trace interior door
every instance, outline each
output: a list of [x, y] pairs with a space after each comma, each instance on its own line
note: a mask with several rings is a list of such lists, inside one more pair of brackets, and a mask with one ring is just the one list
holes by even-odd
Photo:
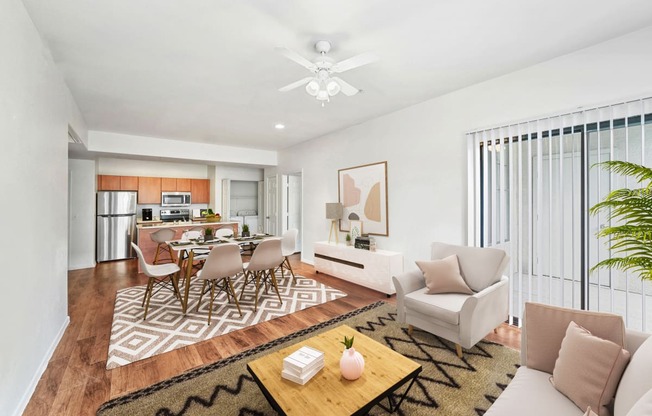
[[266, 194], [265, 227], [265, 232], [272, 235], [277, 235], [278, 229], [277, 225], [278, 219], [278, 178], [275, 174], [270, 176], [266, 177]]
[[288, 175], [288, 194], [287, 203], [288, 207], [287, 212], [287, 229], [297, 229], [298, 231], [295, 251], [297, 252], [301, 251], [302, 243], [301, 244], [302, 236], [302, 178], [300, 173], [298, 174], [294, 174]]

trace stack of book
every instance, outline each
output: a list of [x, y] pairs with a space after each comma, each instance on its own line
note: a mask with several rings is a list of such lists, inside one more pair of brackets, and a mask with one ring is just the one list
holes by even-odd
[[324, 353], [308, 346], [302, 347], [285, 358], [283, 364], [282, 377], [286, 379], [302, 385], [306, 384], [312, 377], [324, 367]]

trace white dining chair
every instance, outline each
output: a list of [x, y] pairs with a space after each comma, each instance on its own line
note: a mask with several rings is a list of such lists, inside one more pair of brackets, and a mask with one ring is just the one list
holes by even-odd
[[214, 233], [216, 237], [225, 237], [232, 236], [234, 235], [233, 228], [231, 227], [221, 227], [223, 228], [216, 229]]
[[179, 270], [178, 264], [170, 263], [155, 265], [148, 264], [145, 260], [142, 252], [138, 246], [132, 242], [131, 244], [137, 255], [141, 269], [145, 275], [149, 277], [142, 305], [145, 309], [143, 319], [146, 320], [151, 297], [154, 292], [154, 286], [160, 286], [156, 291], [157, 292], [162, 288], [166, 288], [172, 290], [176, 297], [183, 303], [177, 282], [174, 276]]
[[[155, 255], [153, 262], [154, 265], [161, 263], [175, 263], [175, 259], [172, 250], [166, 242], [174, 239], [175, 235], [175, 231], [170, 228], [162, 228], [157, 231], [150, 234], [150, 239], [157, 244]], [[169, 258], [159, 259], [159, 255], [162, 253], [168, 253]]]
[[248, 283], [254, 283], [255, 290], [254, 305], [254, 312], [256, 312], [259, 298], [260, 288], [264, 283], [267, 294], [268, 285], [274, 288], [278, 297], [280, 303], [283, 304], [279, 292], [274, 270], [280, 265], [283, 260], [281, 248], [281, 240], [277, 238], [262, 241], [255, 249], [249, 262], [244, 264], [244, 281], [240, 297], [241, 301]]
[[203, 281], [199, 299], [196, 310], [198, 311], [204, 294], [210, 290], [210, 298], [208, 316], [208, 325], [211, 324], [213, 305], [215, 299], [223, 290], [227, 295], [227, 299], [230, 303], [232, 296], [241, 317], [242, 314], [238, 300], [235, 294], [231, 278], [243, 272], [243, 265], [240, 253], [240, 247], [236, 244], [229, 244], [217, 245], [211, 251], [203, 267], [197, 274], [197, 278]]
[[289, 260], [289, 256], [295, 253], [297, 234], [298, 236], [298, 229], [289, 229], [283, 233], [281, 241], [282, 241], [282, 250], [283, 260], [279, 267], [283, 279], [285, 279], [285, 270], [288, 270], [291, 274], [293, 282], [296, 283], [296, 278]]

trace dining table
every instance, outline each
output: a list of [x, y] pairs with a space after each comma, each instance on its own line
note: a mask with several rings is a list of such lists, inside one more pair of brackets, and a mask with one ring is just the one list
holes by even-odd
[[[185, 272], [183, 296], [181, 300], [183, 314], [186, 314], [190, 288], [190, 280], [192, 276], [194, 258], [196, 251], [200, 250], [202, 251], [209, 250], [216, 246], [223, 244], [234, 243], [246, 248], [247, 251], [253, 252], [258, 244], [267, 239], [280, 239], [280, 237], [268, 234], [256, 234], [249, 237], [221, 237], [209, 240], [193, 239], [186, 239], [166, 241], [170, 248], [175, 251], [178, 259], [179, 270], [174, 277], [178, 286], [182, 273]], [[185, 268], [183, 264], [185, 260], [187, 262]]]

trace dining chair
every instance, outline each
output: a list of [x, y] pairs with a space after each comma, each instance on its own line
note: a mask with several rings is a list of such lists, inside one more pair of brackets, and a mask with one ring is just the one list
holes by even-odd
[[[211, 250], [209, 249], [198, 249], [196, 248], [192, 250], [193, 252], [193, 259], [192, 270], [190, 276], [194, 273], [202, 269], [203, 265], [209, 254]], [[191, 229], [185, 232], [185, 238], [189, 240], [198, 240], [203, 234], [203, 230], [201, 231]], [[187, 250], [182, 252], [184, 257], [182, 259], [185, 263], [189, 258], [189, 254]], [[185, 284], [185, 280], [186, 276], [183, 273], [183, 284]], [[183, 268], [185, 269], [187, 266], [186, 264]]]
[[233, 236], [234, 232], [232, 227], [224, 227], [217, 229], [213, 232], [216, 237], [222, 237]]
[[142, 251], [133, 241], [131, 244], [137, 255], [140, 266], [144, 274], [149, 278], [141, 306], [145, 308], [143, 320], [146, 320], [149, 306], [151, 298], [154, 293], [154, 286], [160, 286], [156, 291], [157, 292], [162, 288], [166, 288], [172, 290], [176, 297], [181, 301], [181, 296], [176, 279], [175, 281], [174, 275], [180, 270], [177, 264], [173, 263], [169, 263], [156, 265], [150, 265], [145, 260]]
[[[166, 242], [174, 239], [175, 235], [175, 231], [170, 228], [162, 228], [157, 231], [150, 234], [150, 237], [153, 242], [157, 243], [157, 246], [153, 263], [155, 265], [161, 263], [175, 263], [175, 259], [172, 250]], [[159, 259], [159, 255], [162, 253], [168, 253], [170, 259]]]
[[291, 274], [294, 283], [296, 283], [296, 279], [291, 264], [288, 257], [295, 253], [297, 234], [298, 236], [298, 229], [289, 229], [284, 232], [281, 239], [282, 243], [282, 250], [283, 260], [279, 267], [283, 279], [285, 279], [285, 270], [289, 270]]
[[[208, 314], [208, 325], [211, 324], [213, 305], [215, 299], [223, 290], [227, 295], [227, 299], [230, 303], [232, 296], [241, 317], [242, 314], [238, 300], [235, 294], [231, 278], [243, 272], [243, 265], [240, 253], [240, 247], [236, 244], [230, 243], [217, 246], [212, 249], [203, 267], [196, 275], [198, 279], [203, 281], [199, 299], [196, 310], [198, 311], [204, 294], [210, 289], [210, 298]], [[218, 290], [216, 294], [216, 287]]]
[[281, 245], [281, 240], [277, 238], [264, 240], [255, 249], [249, 262], [243, 264], [244, 272], [244, 281], [240, 297], [241, 301], [248, 283], [254, 283], [255, 290], [254, 307], [254, 312], [256, 312], [259, 298], [260, 287], [264, 284], [266, 294], [268, 289], [268, 285], [272, 286], [276, 292], [280, 303], [282, 304], [282, 300], [279, 293], [277, 282], [274, 271], [280, 264], [283, 260]]

